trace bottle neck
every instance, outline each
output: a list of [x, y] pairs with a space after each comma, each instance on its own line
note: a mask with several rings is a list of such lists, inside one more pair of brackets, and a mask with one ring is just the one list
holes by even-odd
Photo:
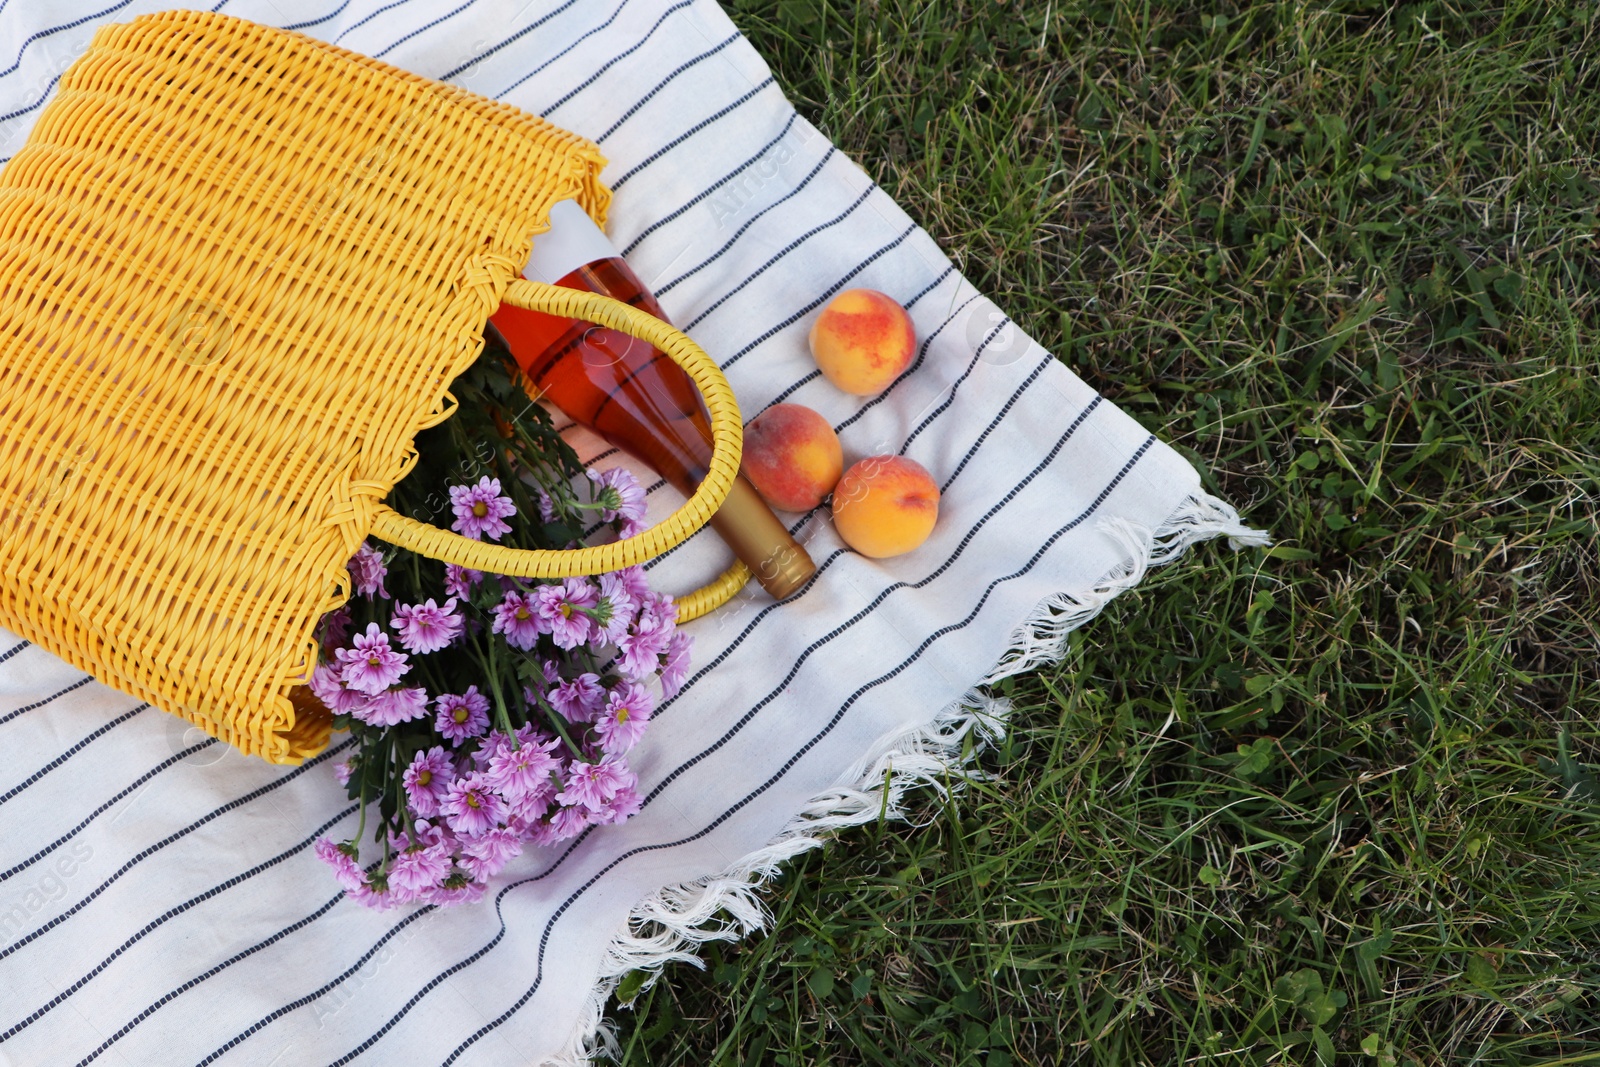
[[751, 571], [758, 583], [776, 600], [783, 600], [799, 590], [816, 571], [816, 566], [804, 548], [797, 543], [741, 473], [734, 481], [722, 505], [710, 520], [710, 525]]
[[[622, 333], [504, 305], [493, 318], [531, 384], [576, 421], [647, 462], [685, 496], [692, 494], [704, 475], [711, 453], [710, 431], [703, 404], [690, 379], [661, 352]], [[550, 230], [536, 236], [524, 276], [530, 279], [613, 296], [666, 321], [661, 308], [600, 229], [575, 201], [563, 200], [550, 207]], [[710, 523], [774, 598], [781, 600], [799, 590], [816, 570], [813, 562], [741, 474]]]
[[566, 276], [592, 262], [618, 257], [619, 253], [600, 229], [576, 201], [569, 199], [552, 204], [549, 213], [549, 230], [535, 236], [529, 261], [523, 270], [523, 275], [531, 280], [557, 284]]

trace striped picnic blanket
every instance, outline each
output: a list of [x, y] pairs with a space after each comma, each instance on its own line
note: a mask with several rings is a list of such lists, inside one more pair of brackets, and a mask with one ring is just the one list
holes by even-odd
[[[844, 549], [821, 511], [796, 526], [823, 573], [803, 596], [778, 608], [755, 589], [694, 625], [695, 671], [631, 757], [647, 797], [637, 818], [515, 860], [477, 907], [370, 912], [343, 898], [311, 848], [318, 836], [349, 837], [357, 816], [331, 772], [343, 746], [293, 769], [247, 759], [174, 718], [88, 678], [46, 652], [0, 631], [0, 1060], [0, 1064], [517, 1064], [580, 1061], [607, 1042], [602, 1009], [621, 973], [692, 956], [696, 941], [741, 934], [763, 922], [757, 887], [782, 862], [836, 828], [877, 818], [907, 786], [961, 771], [963, 740], [1002, 730], [1005, 709], [973, 686], [1059, 656], [1065, 634], [1157, 563], [1210, 536], [1262, 543], [1226, 505], [1204, 495], [1191, 465], [1073, 375], [963, 279], [936, 245], [865, 173], [792, 109], [767, 66], [712, 0], [222, 0], [225, 12], [303, 32], [517, 105], [596, 140], [611, 161], [604, 178], [616, 191], [609, 232], [673, 317], [725, 366], [748, 418], [779, 400], [808, 404], [834, 422], [849, 457], [903, 452], [930, 469], [945, 493], [938, 530], [920, 551], [873, 562]], [[15, 153], [59, 76], [101, 24], [168, 6], [143, 0], [0, 0], [0, 159]], [[862, 401], [821, 381], [805, 345], [810, 319], [833, 293], [859, 285], [884, 290], [909, 307], [921, 339], [914, 371], [881, 396]], [[653, 566], [665, 589], [689, 588], [726, 564], [725, 549], [704, 533]], [[676, 503], [669, 488], [653, 485], [650, 507], [657, 518]], [[596, 457], [604, 447], [574, 429], [579, 450]]]

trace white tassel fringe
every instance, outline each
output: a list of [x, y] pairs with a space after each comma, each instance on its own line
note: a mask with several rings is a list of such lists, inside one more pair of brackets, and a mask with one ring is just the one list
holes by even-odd
[[[608, 946], [596, 982], [565, 1051], [546, 1062], [550, 1067], [586, 1067], [595, 1057], [618, 1058], [620, 1052], [613, 1025], [602, 1012], [624, 975], [639, 969], [649, 974], [642, 988], [652, 985], [667, 963], [680, 961], [703, 967], [696, 950], [709, 940], [734, 941], [765, 927], [770, 917], [759, 894], [786, 861], [824, 844], [833, 831], [886, 818], [905, 819], [902, 801], [909, 788], [929, 787], [942, 796], [984, 776], [974, 757], [1003, 737], [1011, 705], [975, 687], [928, 724], [884, 739], [878, 751], [842, 777], [841, 784], [816, 796], [766, 847], [752, 852], [719, 874], [660, 889], [634, 908], [625, 927]], [[1070, 632], [1096, 616], [1113, 597], [1139, 583], [1150, 566], [1170, 563], [1200, 541], [1226, 535], [1231, 549], [1271, 544], [1267, 533], [1245, 526], [1232, 506], [1207, 494], [1195, 494], [1155, 532], [1121, 520], [1104, 520], [1099, 526], [1125, 550], [1126, 558], [1089, 591], [1057, 593], [1043, 599], [1015, 632], [1008, 650], [979, 686], [1060, 660]]]

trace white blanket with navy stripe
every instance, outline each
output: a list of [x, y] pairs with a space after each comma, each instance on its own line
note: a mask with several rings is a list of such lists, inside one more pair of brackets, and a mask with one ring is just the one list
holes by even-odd
[[[609, 232], [666, 307], [726, 368], [748, 417], [780, 399], [812, 405], [838, 427], [848, 458], [899, 451], [927, 466], [944, 488], [935, 536], [917, 553], [878, 563], [843, 550], [822, 512], [797, 527], [824, 573], [803, 597], [777, 609], [754, 590], [694, 627], [696, 669], [683, 692], [659, 713], [634, 761], [649, 797], [637, 818], [514, 862], [479, 907], [373, 913], [343, 899], [310, 847], [320, 835], [350, 836], [356, 816], [330, 771], [339, 749], [290, 770], [250, 760], [0, 631], [0, 1065], [397, 1064], [523, 1065], [582, 1055], [594, 1038], [605, 993], [626, 967], [680, 958], [696, 938], [759, 922], [750, 888], [823, 829], [874, 819], [885, 799], [872, 790], [959, 765], [959, 734], [974, 723], [962, 704], [975, 682], [1058, 655], [1061, 636], [1157, 561], [1217, 532], [1253, 540], [1226, 506], [1201, 494], [1195, 470], [1014, 328], [868, 176], [793, 111], [762, 59], [711, 0], [223, 0], [223, 11], [303, 32], [517, 105], [597, 140], [611, 161], [604, 177], [616, 192]], [[101, 24], [171, 5], [147, 0], [0, 0], [0, 158], [16, 152], [59, 76]], [[810, 318], [832, 294], [857, 285], [885, 290], [908, 306], [923, 340], [913, 369], [882, 396], [862, 402], [821, 381], [805, 347]], [[726, 563], [709, 533], [693, 539], [655, 569], [666, 588], [687, 588]], [[659, 485], [650, 496], [657, 517], [674, 503]]]

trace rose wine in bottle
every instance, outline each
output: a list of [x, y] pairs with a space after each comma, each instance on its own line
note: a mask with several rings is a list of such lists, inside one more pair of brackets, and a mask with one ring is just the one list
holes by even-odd
[[[503, 304], [490, 320], [537, 391], [572, 419], [651, 466], [680, 493], [689, 496], [708, 472], [712, 449], [709, 417], [698, 389], [685, 371], [652, 345], [610, 328]], [[549, 231], [536, 237], [525, 277], [570, 288], [606, 294], [667, 322], [660, 305], [578, 203], [567, 199], [552, 206]], [[710, 524], [770, 594], [781, 601], [799, 589], [817, 569], [804, 548], [797, 544], [741, 473]]]

